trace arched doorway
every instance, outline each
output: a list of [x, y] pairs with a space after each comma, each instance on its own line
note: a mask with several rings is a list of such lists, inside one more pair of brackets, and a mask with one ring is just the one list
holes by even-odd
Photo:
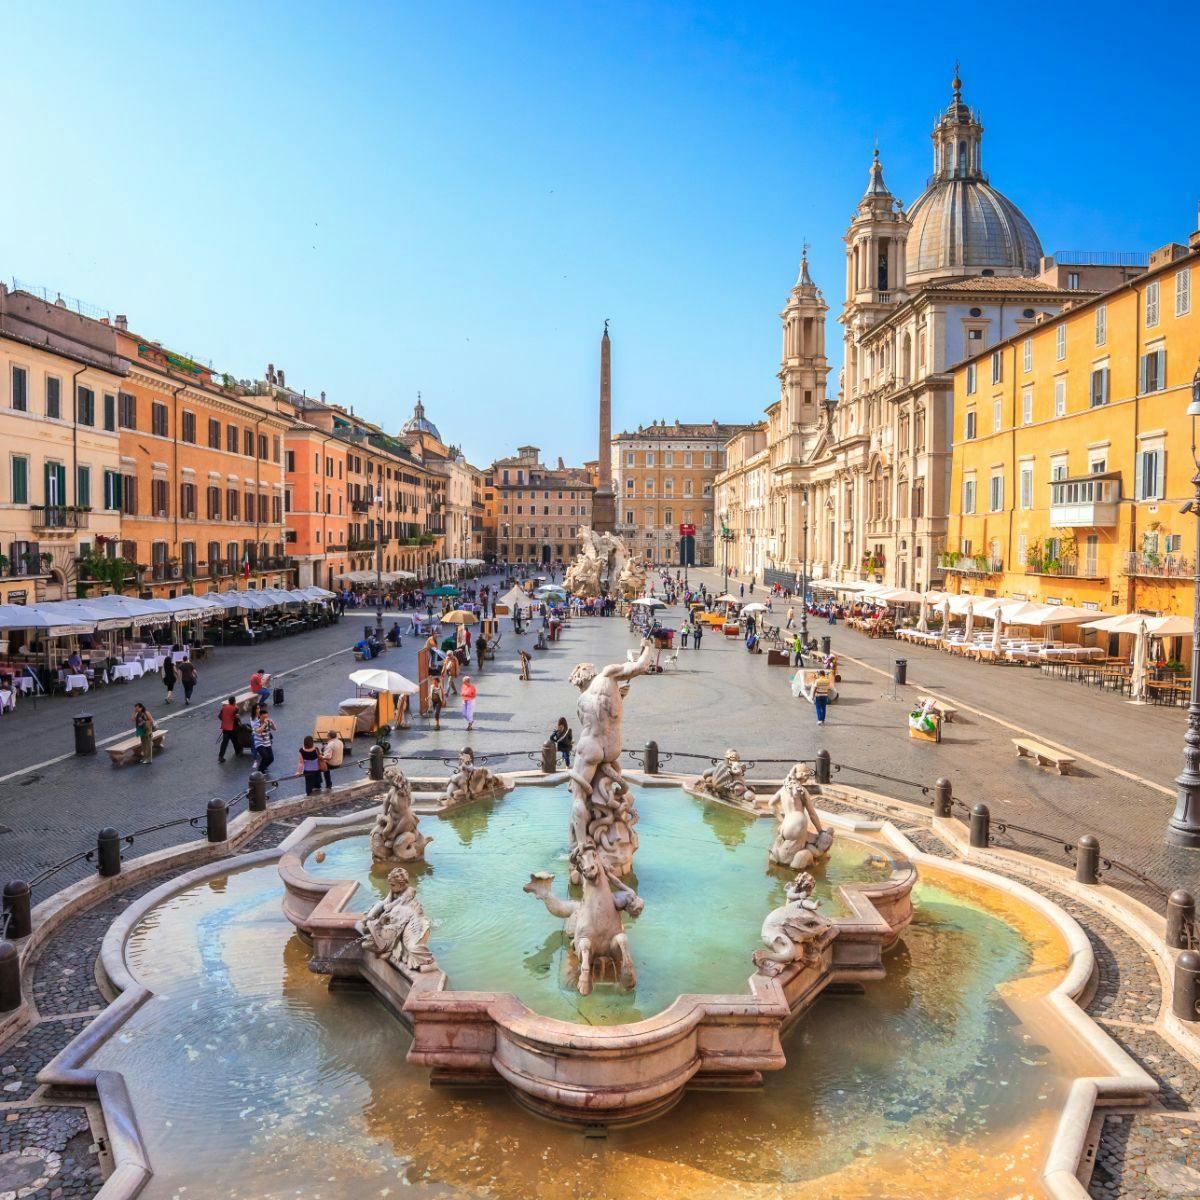
[[551, 547], [547, 544], [543, 544], [541, 552], [541, 561], [542, 565], [547, 566], [551, 563]]

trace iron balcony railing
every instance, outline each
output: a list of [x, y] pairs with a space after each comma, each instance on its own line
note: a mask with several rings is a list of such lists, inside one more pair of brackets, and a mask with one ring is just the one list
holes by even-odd
[[1192, 559], [1178, 554], [1129, 553], [1124, 557], [1123, 574], [1130, 576], [1140, 576], [1160, 578], [1195, 578], [1195, 564]]
[[34, 507], [33, 526], [40, 529], [84, 529], [88, 528], [89, 511], [76, 506], [56, 505], [49, 504]]

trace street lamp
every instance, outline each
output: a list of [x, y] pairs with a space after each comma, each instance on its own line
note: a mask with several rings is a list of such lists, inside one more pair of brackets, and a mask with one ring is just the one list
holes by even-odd
[[801, 588], [801, 645], [806, 647], [808, 639], [807, 614], [807, 543], [808, 521], [808, 489], [804, 486], [801, 493], [802, 519], [802, 555]]
[[378, 513], [376, 520], [376, 582], [377, 586], [376, 599], [376, 637], [382, 639], [384, 634], [383, 625], [383, 584], [382, 580], [383, 566], [383, 541], [384, 523], [382, 517], [383, 496], [376, 493], [374, 500]]
[[1177, 805], [1168, 825], [1168, 840], [1173, 844], [1200, 849], [1200, 460], [1196, 446], [1196, 418], [1200, 416], [1200, 364], [1192, 380], [1192, 399], [1185, 413], [1192, 418], [1192, 455], [1196, 470], [1192, 480], [1195, 491], [1193, 499], [1186, 504], [1182, 511], [1191, 513], [1196, 519], [1195, 567], [1193, 609], [1193, 638], [1190, 693], [1184, 751], [1184, 769], [1175, 781], [1177, 788]]

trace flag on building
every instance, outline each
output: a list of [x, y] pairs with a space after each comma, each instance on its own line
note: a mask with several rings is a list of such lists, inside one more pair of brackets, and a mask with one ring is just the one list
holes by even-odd
[[241, 566], [243, 579], [249, 579], [251, 572], [251, 567], [248, 549], [248, 546], [244, 546]]

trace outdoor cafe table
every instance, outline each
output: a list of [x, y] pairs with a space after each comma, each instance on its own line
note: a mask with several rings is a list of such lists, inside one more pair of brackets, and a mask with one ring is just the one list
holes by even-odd
[[64, 682], [66, 692], [78, 691], [88, 692], [90, 687], [87, 677], [82, 674], [66, 674]]
[[142, 677], [146, 672], [141, 660], [135, 660], [114, 666], [112, 672], [113, 678], [128, 681]]
[[16, 705], [16, 700], [15, 693], [12, 689], [4, 688], [0, 688], [0, 713], [7, 711], [15, 711]]

